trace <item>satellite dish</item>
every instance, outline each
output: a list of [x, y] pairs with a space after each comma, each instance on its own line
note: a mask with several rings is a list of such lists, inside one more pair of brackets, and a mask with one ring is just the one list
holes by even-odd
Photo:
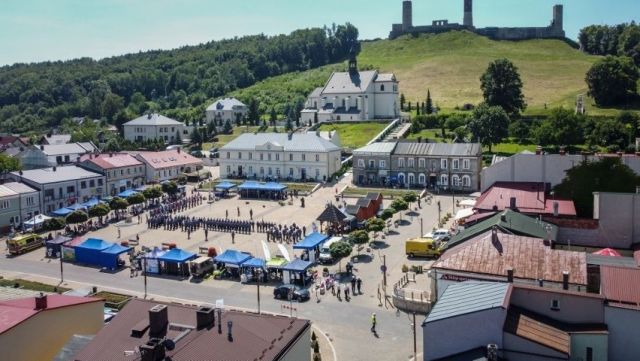
[[165, 348], [169, 351], [171, 351], [175, 349], [175, 342], [171, 339], [164, 339], [162, 343]]

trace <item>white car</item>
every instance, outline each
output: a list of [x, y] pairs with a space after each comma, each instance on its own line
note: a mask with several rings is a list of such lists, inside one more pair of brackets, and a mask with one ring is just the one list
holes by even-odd
[[438, 229], [436, 230], [428, 233], [423, 236], [425, 238], [430, 238], [437, 241], [438, 240], [445, 238], [450, 237], [450, 233], [449, 230], [445, 229]]

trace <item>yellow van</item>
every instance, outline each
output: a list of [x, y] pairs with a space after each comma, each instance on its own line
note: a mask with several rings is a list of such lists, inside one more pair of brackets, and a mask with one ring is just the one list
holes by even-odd
[[406, 255], [411, 258], [416, 257], [428, 257], [437, 258], [441, 255], [442, 251], [440, 243], [430, 238], [417, 238], [413, 239], [407, 240], [405, 245], [406, 251]]
[[36, 234], [25, 234], [23, 235], [18, 235], [13, 238], [6, 241], [8, 250], [11, 255], [16, 255], [27, 252], [40, 247], [44, 245], [44, 242], [42, 238]]

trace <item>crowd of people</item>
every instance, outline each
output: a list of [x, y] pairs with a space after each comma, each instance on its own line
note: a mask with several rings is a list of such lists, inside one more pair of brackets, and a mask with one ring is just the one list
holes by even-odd
[[171, 201], [160, 202], [155, 209], [150, 210], [149, 215], [150, 218], [157, 215], [178, 213], [194, 207], [198, 206], [202, 204], [204, 198], [198, 194], [193, 194], [193, 195], [179, 199]]
[[303, 230], [294, 223], [290, 226], [279, 224], [278, 225], [272, 224], [270, 228], [266, 228], [267, 241], [282, 242], [290, 243], [291, 242], [296, 242], [302, 239], [303, 235], [306, 235], [306, 227], [303, 226]]

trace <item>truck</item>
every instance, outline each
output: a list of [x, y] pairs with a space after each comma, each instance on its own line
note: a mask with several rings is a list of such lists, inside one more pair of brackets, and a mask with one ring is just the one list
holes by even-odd
[[405, 244], [406, 255], [412, 258], [417, 257], [421, 257], [438, 258], [442, 254], [443, 250], [444, 243], [435, 240], [431, 238], [418, 238], [407, 240]]
[[6, 241], [9, 254], [14, 255], [18, 255], [35, 249], [40, 247], [44, 245], [44, 239], [38, 235], [33, 233], [29, 234], [18, 235]]
[[212, 257], [203, 256], [189, 262], [189, 269], [192, 276], [196, 278], [203, 278], [214, 271], [214, 263]]

